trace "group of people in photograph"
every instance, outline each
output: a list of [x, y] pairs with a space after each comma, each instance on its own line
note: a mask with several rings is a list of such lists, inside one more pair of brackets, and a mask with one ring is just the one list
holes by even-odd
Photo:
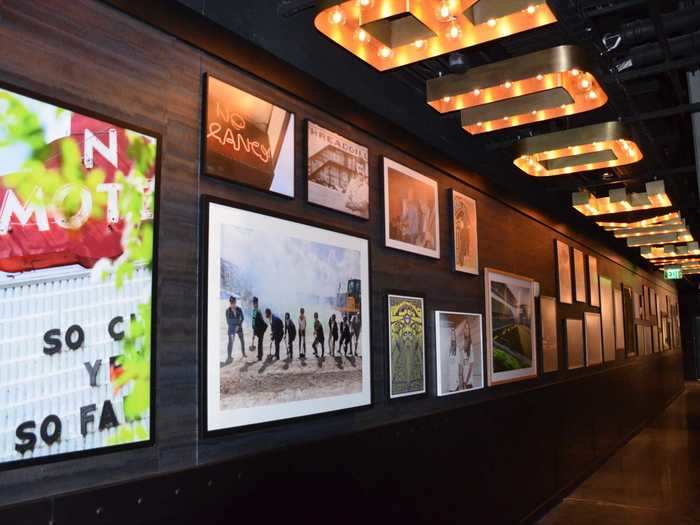
[[[251, 326], [254, 340], [248, 350], [254, 353], [257, 348], [257, 360], [261, 361], [264, 356], [263, 342], [265, 334], [270, 328], [270, 355], [274, 345], [274, 360], [280, 360], [280, 345], [284, 342], [289, 360], [293, 359], [294, 342], [298, 341], [298, 358], [306, 358], [306, 349], [307, 319], [305, 309], [300, 308], [296, 325], [289, 312], [284, 313], [284, 320], [272, 313], [270, 308], [261, 309], [258, 297], [253, 297]], [[358, 311], [349, 315], [345, 313], [339, 323], [336, 313], [331, 314], [328, 320], [328, 345], [329, 355], [333, 357], [343, 355], [347, 357], [357, 356], [361, 329], [361, 319]], [[242, 357], [247, 358], [243, 326], [245, 321], [245, 317], [236, 297], [230, 295], [229, 304], [225, 312], [228, 339], [227, 354], [227, 363], [232, 362], [235, 339], [240, 341]], [[324, 324], [319, 318], [318, 312], [314, 312], [310, 327], [313, 338], [311, 345], [314, 357], [325, 358], [326, 340]]]

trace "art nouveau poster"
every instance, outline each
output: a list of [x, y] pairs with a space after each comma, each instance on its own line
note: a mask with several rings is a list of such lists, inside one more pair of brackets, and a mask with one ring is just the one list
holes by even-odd
[[309, 202], [369, 220], [369, 190], [368, 149], [336, 133], [309, 121], [307, 125], [307, 197]]
[[453, 267], [455, 271], [478, 275], [479, 271], [478, 262], [478, 247], [476, 201], [454, 190], [450, 190], [449, 195], [450, 199], [453, 248]]
[[436, 335], [437, 393], [439, 397], [482, 388], [484, 384], [483, 350], [482, 337], [482, 316], [478, 314], [444, 311], [435, 311]]
[[440, 259], [438, 187], [436, 181], [385, 157], [383, 161], [384, 177], [385, 231], [385, 246]]
[[417, 297], [389, 294], [387, 298], [389, 345], [389, 366], [390, 398], [396, 398], [426, 393], [425, 321], [424, 304], [423, 298]]
[[517, 381], [537, 376], [536, 331], [534, 301], [534, 281], [528, 278], [487, 268], [485, 271], [487, 344], [489, 383], [493, 385], [503, 383]]
[[0, 88], [0, 466], [113, 447], [149, 443], [152, 437], [152, 306], [157, 158], [157, 141], [154, 137]]
[[209, 175], [294, 198], [294, 114], [260, 97], [210, 76], [206, 76], [206, 113], [204, 151], [204, 172]]
[[371, 403], [368, 243], [365, 239], [246, 209], [235, 205], [206, 198], [205, 202], [206, 220], [206, 342], [204, 350], [206, 373], [205, 431], [211, 432], [361, 406]]

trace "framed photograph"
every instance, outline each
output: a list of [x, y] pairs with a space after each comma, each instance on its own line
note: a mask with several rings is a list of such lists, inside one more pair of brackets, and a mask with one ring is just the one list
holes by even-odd
[[557, 264], [557, 278], [559, 302], [566, 304], [572, 304], [572, 273], [571, 266], [570, 249], [568, 245], [556, 239], [555, 244]]
[[203, 201], [205, 289], [203, 293], [205, 334], [203, 343], [204, 387], [203, 423], [205, 435], [226, 430], [369, 405], [371, 401], [370, 361], [369, 240], [232, 203], [206, 197]]
[[615, 349], [624, 352], [626, 347], [625, 344], [625, 329], [626, 331], [623, 303], [623, 297], [622, 288], [618, 287], [613, 290], [614, 315], [615, 331]]
[[205, 124], [203, 146], [203, 172], [208, 175], [289, 197], [294, 198], [294, 168], [295, 162], [294, 139], [295, 118], [293, 113], [251, 93], [222, 81], [210, 75], [205, 75]]
[[391, 399], [426, 393], [426, 357], [424, 300], [422, 297], [387, 294], [389, 349], [389, 393]]
[[486, 268], [485, 273], [487, 348], [489, 384], [494, 385], [537, 377], [536, 331], [534, 301], [534, 281], [529, 278]]
[[603, 360], [602, 335], [601, 318], [600, 313], [584, 312], [585, 345], [587, 366], [593, 366], [602, 364]]
[[369, 219], [369, 187], [368, 148], [349, 140], [334, 132], [320, 126], [307, 120], [307, 202], [365, 219]]
[[624, 321], [623, 325], [625, 337], [625, 350], [627, 358], [637, 355], [637, 340], [635, 330], [635, 299], [633, 289], [623, 285], [621, 288], [622, 292], [623, 312], [623, 317]]
[[585, 263], [584, 253], [573, 247], [574, 272], [575, 284], [575, 296], [577, 302], [586, 303], [587, 295], [586, 286]]
[[539, 298], [540, 310], [540, 321], [542, 344], [542, 368], [544, 373], [557, 371], [559, 367], [558, 363], [557, 316], [556, 299], [553, 297], [542, 296]]
[[478, 314], [444, 311], [435, 311], [436, 345], [437, 395], [444, 396], [472, 390], [484, 388], [484, 373], [482, 331], [482, 316]]
[[600, 305], [599, 284], [598, 271], [597, 258], [589, 255], [588, 258], [589, 282], [590, 290], [590, 303], [592, 306], [599, 307]]
[[398, 163], [384, 156], [383, 161], [384, 179], [385, 246], [438, 259], [440, 258], [439, 220], [438, 185], [436, 181]]
[[476, 201], [450, 188], [449, 193], [449, 199], [451, 214], [451, 227], [452, 237], [453, 271], [479, 275], [478, 256], [478, 247]]
[[52, 103], [0, 87], [0, 279], [0, 470], [153, 444], [154, 429], [155, 311], [155, 276], [159, 158], [159, 139], [155, 134], [78, 109]]
[[614, 304], [612, 282], [609, 278], [600, 275], [599, 279], [600, 285], [600, 312], [602, 320], [602, 333], [603, 355], [605, 361], [614, 361], [616, 357], [616, 348], [614, 318]]
[[577, 369], [585, 367], [585, 363], [583, 327], [583, 321], [580, 319], [565, 319], [564, 325], [566, 344], [567, 362], [567, 366], [569, 370]]
[[636, 324], [635, 327], [636, 331], [637, 349], [638, 355], [641, 356], [646, 355], [646, 351], [645, 342], [646, 344], [644, 333], [644, 326], [641, 324]]

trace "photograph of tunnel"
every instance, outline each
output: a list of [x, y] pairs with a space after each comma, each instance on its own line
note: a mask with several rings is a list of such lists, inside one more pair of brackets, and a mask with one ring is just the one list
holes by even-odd
[[487, 329], [488, 347], [488, 366], [489, 382], [493, 385], [527, 379], [537, 375], [537, 360], [535, 336], [534, 281], [528, 278], [487, 268], [485, 272]]

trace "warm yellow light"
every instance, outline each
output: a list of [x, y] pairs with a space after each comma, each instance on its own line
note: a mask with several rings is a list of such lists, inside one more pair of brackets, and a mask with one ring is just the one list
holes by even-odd
[[359, 2], [360, 6], [365, 7], [369, 6], [370, 4], [370, 0], [359, 0]]
[[439, 14], [440, 18], [445, 19], [449, 18], [451, 14], [447, 2], [443, 2], [441, 6], [440, 5]]
[[508, 81], [507, 80], [504, 84], [504, 86], [506, 89], [510, 89], [512, 86], [512, 82]]
[[593, 100], [597, 99], [598, 95], [596, 91], [592, 90], [588, 92], [588, 95], [589, 99]]
[[341, 9], [337, 8], [332, 11], [332, 12], [330, 16], [330, 20], [332, 24], [341, 24], [344, 20], [344, 15]]
[[424, 46], [425, 42], [424, 40], [420, 39], [419, 39], [414, 42], [414, 46], [418, 49], [422, 48]]
[[459, 37], [461, 32], [461, 31], [459, 27], [456, 23], [452, 23], [449, 28], [448, 35], [450, 38], [455, 39]]
[[447, 96], [442, 98], [444, 103], [449, 103], [451, 99], [451, 97]]
[[477, 97], [480, 95], [481, 91], [479, 88], [475, 88], [473, 92], [474, 96], [478, 96]]
[[[596, 197], [587, 192], [579, 192], [572, 194], [572, 206], [585, 216], [592, 216], [610, 214], [656, 208], [671, 206], [670, 200], [665, 193], [664, 185], [662, 181], [654, 181], [651, 183], [647, 183], [647, 191], [643, 193], [633, 193], [626, 200], [613, 202], [610, 196], [606, 197]], [[684, 240], [686, 237], [679, 237], [678, 241]]]
[[534, 5], [529, 5], [526, 10], [528, 14], [532, 14], [531, 15], [535, 13], [536, 9]]
[[383, 46], [384, 47], [380, 48], [379, 55], [383, 58], [388, 58], [392, 55], [392, 51], [389, 47]]
[[578, 69], [572, 69], [571, 72], [572, 75], [576, 77], [577, 76], [581, 73], [580, 72]]
[[495, 27], [496, 24], [496, 20], [493, 18], [491, 18], [487, 21], [487, 25], [490, 27]]
[[357, 32], [357, 37], [359, 41], [367, 43], [370, 39], [370, 38], [367, 32], [364, 30], [360, 28]]
[[586, 79], [583, 79], [580, 84], [581, 88], [584, 89], [588, 89], [590, 86], [591, 85], [590, 80]]

